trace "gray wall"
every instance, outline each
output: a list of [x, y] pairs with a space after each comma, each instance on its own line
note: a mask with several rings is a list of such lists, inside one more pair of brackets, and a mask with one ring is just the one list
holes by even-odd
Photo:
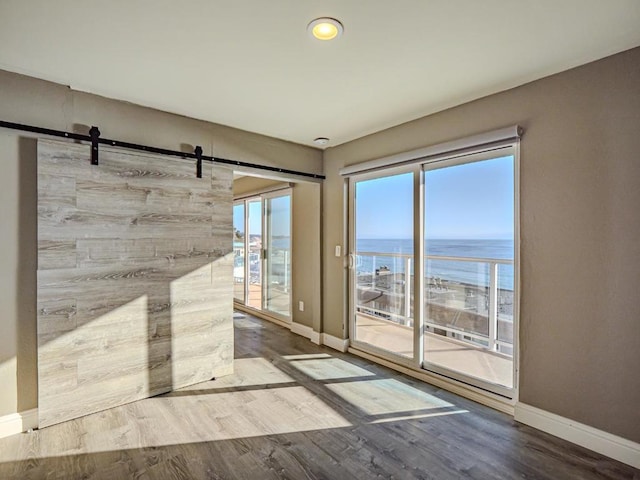
[[[104, 137], [178, 150], [192, 151], [195, 145], [202, 145], [205, 154], [314, 173], [322, 173], [322, 153], [318, 150], [255, 134], [95, 96], [72, 91], [67, 87], [16, 74], [0, 71], [0, 116], [1, 120], [85, 133], [90, 125], [98, 125]], [[3, 307], [0, 318], [0, 416], [35, 408], [37, 403], [36, 330], [37, 205], [36, 176], [36, 144], [33, 136], [0, 128], [0, 159], [3, 168], [0, 178], [0, 216], [2, 223], [0, 238], [3, 253], [0, 257], [0, 303]]]
[[432, 115], [325, 151], [326, 180], [323, 193], [324, 237], [324, 329], [335, 335], [340, 334], [345, 313], [342, 300], [345, 289], [343, 260], [331, 256], [334, 245], [343, 243], [343, 183], [337, 171], [343, 166], [516, 124], [527, 129], [521, 144], [521, 252], [520, 401], [638, 442], [640, 438], [640, 294], [640, 105], [640, 48]]
[[[293, 232], [293, 259], [292, 263], [293, 297], [292, 313], [294, 322], [312, 327], [315, 332], [322, 332], [321, 269], [321, 185], [312, 183], [296, 183], [293, 188], [292, 214]], [[299, 311], [298, 301], [304, 301], [304, 311]]]

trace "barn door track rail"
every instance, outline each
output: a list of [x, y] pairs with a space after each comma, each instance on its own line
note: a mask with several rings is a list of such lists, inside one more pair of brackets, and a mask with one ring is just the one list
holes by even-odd
[[325, 179], [324, 175], [310, 173], [234, 160], [211, 156], [203, 155], [203, 150], [201, 146], [196, 146], [193, 153], [177, 151], [105, 138], [100, 137], [100, 130], [95, 126], [91, 127], [88, 135], [45, 128], [0, 120], [0, 128], [4, 128], [81, 141], [91, 143], [91, 165], [99, 165], [99, 144], [107, 145], [127, 149], [141, 151], [163, 155], [196, 160], [196, 174], [198, 178], [202, 178], [202, 162], [206, 161], [223, 165], [243, 167], [306, 177], [321, 180]]

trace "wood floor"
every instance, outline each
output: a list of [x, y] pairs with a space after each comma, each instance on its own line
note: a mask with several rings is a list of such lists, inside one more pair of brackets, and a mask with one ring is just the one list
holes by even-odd
[[241, 314], [236, 316], [236, 374], [36, 431], [0, 439], [0, 479], [276, 479], [368, 479], [372, 478], [479, 479], [640, 479], [640, 471], [515, 422], [510, 417], [350, 355], [319, 346], [280, 327]]

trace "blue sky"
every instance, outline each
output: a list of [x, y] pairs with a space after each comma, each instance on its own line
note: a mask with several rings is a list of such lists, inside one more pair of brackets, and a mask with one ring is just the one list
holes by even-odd
[[234, 228], [240, 231], [244, 231], [244, 205], [234, 205], [233, 210], [233, 224]]
[[[428, 171], [425, 178], [425, 227], [428, 238], [487, 239], [513, 238], [513, 157], [508, 156], [494, 159]], [[413, 230], [413, 179], [410, 173], [360, 182], [357, 185], [357, 238], [411, 238]], [[285, 235], [289, 228], [289, 214], [289, 197], [278, 197], [271, 202], [274, 213], [274, 235]], [[261, 234], [260, 202], [250, 202], [250, 233]], [[233, 220], [235, 228], [244, 229], [243, 209], [235, 206]]]
[[[425, 228], [427, 238], [451, 238], [500, 239], [513, 237], [513, 197], [514, 193], [513, 176], [513, 156], [499, 158], [428, 171], [425, 177]], [[361, 182], [357, 183], [356, 197], [357, 238], [411, 238], [413, 230], [413, 179], [410, 173]]]

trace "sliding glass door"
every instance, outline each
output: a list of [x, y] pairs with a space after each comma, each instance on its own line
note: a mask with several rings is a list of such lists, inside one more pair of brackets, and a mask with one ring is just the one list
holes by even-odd
[[424, 368], [453, 377], [506, 396], [514, 384], [513, 350], [514, 314], [514, 156], [507, 152], [502, 154], [494, 152], [487, 158], [487, 154], [424, 165], [424, 332]]
[[510, 146], [490, 151], [439, 159], [394, 170], [352, 175], [349, 181], [350, 205], [350, 339], [354, 347], [414, 368], [421, 368], [508, 397], [513, 396], [515, 374], [514, 357], [517, 334], [516, 188], [517, 170], [514, 146]]
[[265, 232], [266, 244], [265, 249], [264, 308], [269, 311], [285, 317], [291, 316], [291, 195], [272, 194], [262, 199], [265, 203]]
[[234, 204], [234, 229], [235, 233], [234, 244], [234, 300], [239, 304], [271, 314], [285, 321], [289, 321], [291, 314], [291, 192], [287, 190], [262, 195], [238, 201]]
[[352, 341], [372, 350], [377, 350], [412, 359], [414, 350], [412, 291], [414, 258], [413, 231], [413, 189], [414, 175], [411, 171], [388, 175], [366, 175], [353, 178], [351, 182], [353, 220], [352, 227], [351, 277], [353, 306]]

